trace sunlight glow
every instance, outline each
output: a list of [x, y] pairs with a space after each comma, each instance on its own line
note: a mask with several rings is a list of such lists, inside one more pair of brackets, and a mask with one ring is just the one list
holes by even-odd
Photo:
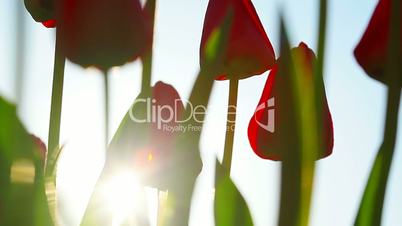
[[154, 154], [150, 153], [148, 155], [148, 161], [152, 161], [153, 159], [153, 155]]
[[127, 221], [131, 221], [135, 218], [133, 218], [140, 210], [137, 209], [135, 204], [141, 199], [141, 195], [142, 193], [140, 181], [138, 175], [131, 170], [129, 171], [124, 171], [115, 176], [105, 185], [104, 196], [107, 203], [114, 215], [113, 226], [119, 226]]

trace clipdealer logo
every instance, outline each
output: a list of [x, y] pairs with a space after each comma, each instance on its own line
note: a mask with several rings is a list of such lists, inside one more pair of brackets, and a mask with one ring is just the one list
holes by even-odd
[[[207, 108], [201, 105], [193, 106], [190, 102], [180, 99], [176, 99], [173, 106], [169, 105], [160, 105], [156, 104], [156, 99], [146, 98], [144, 99], [138, 99], [134, 102], [129, 111], [129, 115], [132, 121], [139, 123], [156, 123], [158, 129], [161, 129], [169, 123], [173, 122], [179, 124], [187, 122], [192, 119], [197, 123], [203, 123], [203, 117], [200, 117], [207, 113]], [[181, 104], [185, 104], [190, 109], [190, 113], [183, 118], [179, 117], [179, 111]], [[137, 112], [136, 109], [143, 109], [143, 112]]]
[[[275, 108], [274, 110], [275, 104], [275, 98], [273, 97], [268, 100], [268, 101], [263, 103], [258, 106], [256, 110], [254, 115], [254, 119], [259, 126], [265, 130], [271, 133], [274, 133], [275, 131]], [[267, 111], [268, 113], [268, 115], [267, 122], [261, 122], [256, 118], [257, 114], [256, 113], [260, 111]]]
[[[130, 118], [133, 122], [140, 123], [155, 123], [158, 129], [168, 130], [169, 131], [178, 131], [187, 132], [185, 131], [200, 129], [199, 126], [193, 125], [187, 125], [192, 128], [184, 128], [182, 124], [192, 119], [194, 122], [202, 124], [205, 117], [203, 117], [207, 112], [207, 108], [201, 105], [193, 106], [190, 102], [179, 99], [175, 99], [173, 106], [169, 105], [158, 105], [155, 99], [147, 98], [142, 99], [136, 99], [129, 111]], [[267, 111], [268, 115], [268, 119], [267, 122], [260, 122], [257, 118], [255, 113], [254, 115], [254, 119], [259, 126], [265, 130], [274, 133], [275, 131], [275, 98], [272, 98], [258, 106], [255, 112], [256, 113], [260, 111]], [[179, 117], [179, 110], [182, 104], [185, 104], [189, 110], [187, 114], [184, 118]], [[173, 123], [172, 122], [177, 124], [176, 128], [170, 128], [169, 123]]]

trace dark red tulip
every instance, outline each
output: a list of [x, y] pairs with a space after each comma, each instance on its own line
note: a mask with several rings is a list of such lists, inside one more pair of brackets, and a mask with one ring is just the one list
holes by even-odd
[[[184, 111], [184, 106], [179, 94], [173, 86], [166, 84], [158, 81], [152, 89], [152, 96], [154, 100], [154, 105], [156, 110], [155, 119], [150, 125], [150, 141], [148, 145], [149, 149], [138, 153], [136, 156], [136, 165], [146, 172], [147, 177], [145, 181], [148, 185], [157, 187], [161, 189], [167, 189], [169, 178], [173, 175], [177, 173], [175, 165], [177, 164], [172, 154], [174, 151], [176, 138], [182, 131], [170, 131], [166, 128], [173, 128], [179, 126], [178, 120], [180, 116]], [[158, 113], [160, 110], [161, 114]]]
[[[390, 38], [391, 14], [391, 0], [380, 0], [377, 6], [366, 30], [362, 38], [354, 51], [355, 57], [358, 62], [368, 75], [375, 79], [385, 83], [385, 76], [384, 74], [387, 62], [388, 54], [388, 49]], [[402, 15], [399, 15], [401, 20], [402, 20]], [[402, 63], [401, 58], [398, 62]], [[399, 31], [402, 32], [402, 26]], [[401, 39], [399, 43], [401, 45], [402, 41]]]
[[[252, 148], [257, 155], [262, 158], [278, 161], [283, 159], [284, 153], [292, 150], [288, 150], [291, 145], [299, 143], [297, 132], [298, 128], [296, 120], [297, 118], [295, 104], [292, 95], [292, 81], [287, 71], [279, 71], [279, 64], [271, 72], [268, 78], [263, 91], [262, 96], [255, 112], [249, 123], [248, 134], [249, 140]], [[323, 114], [323, 122], [322, 135], [320, 138], [323, 142], [322, 151], [318, 154], [318, 158], [324, 158], [332, 153], [333, 145], [333, 128], [332, 119], [325, 95], [325, 87], [320, 87], [324, 93], [323, 102], [320, 107]], [[290, 51], [293, 58], [297, 57], [301, 59], [304, 71], [301, 75], [306, 76], [300, 79], [308, 79], [309, 84], [313, 84], [313, 65], [316, 59], [312, 50], [305, 44], [301, 43], [298, 47]], [[312, 87], [304, 87], [309, 90]], [[280, 65], [281, 59], [278, 60]]]
[[140, 2], [136, 0], [62, 0], [58, 8], [58, 27], [60, 31], [59, 36], [61, 40], [62, 49], [69, 60], [84, 67], [94, 66], [104, 70], [106, 70], [114, 66], [119, 66], [134, 60], [143, 53], [149, 45], [149, 36], [146, 22], [144, 18]]
[[161, 82], [157, 82], [154, 86], [149, 88], [149, 92], [145, 91], [141, 93], [131, 107], [120, 125], [118, 130], [109, 145], [108, 149], [108, 153], [104, 170], [102, 174], [105, 178], [113, 174], [123, 166], [128, 167], [132, 167], [135, 171], [139, 171], [144, 185], [155, 187], [162, 189], [167, 189], [172, 182], [172, 177], [177, 174], [185, 163], [176, 159], [177, 138], [184, 131], [176, 130], [180, 124], [179, 120], [184, 111], [184, 105], [178, 93], [174, 87], [168, 84]]
[[206, 44], [214, 31], [222, 24], [225, 17], [232, 9], [233, 13], [233, 18], [230, 31], [229, 40], [223, 58], [222, 65], [219, 65], [219, 74], [215, 75], [217, 80], [233, 79], [243, 79], [255, 75], [261, 74], [270, 69], [275, 64], [275, 54], [273, 48], [261, 23], [254, 7], [250, 0], [210, 0], [205, 18], [202, 38], [200, 52], [201, 67], [203, 67], [204, 62]]
[[170, 152], [174, 143], [174, 139], [177, 135], [177, 133], [167, 131], [167, 126], [171, 128], [179, 125], [177, 120], [179, 120], [179, 116], [184, 112], [184, 106], [178, 93], [173, 86], [162, 82], [157, 82], [152, 89], [152, 106], [156, 110], [148, 113], [156, 113], [152, 115], [152, 121], [150, 124], [151, 140], [149, 153], [145, 154], [144, 162], [148, 162], [149, 156], [148, 154], [151, 154], [153, 159], [151, 160], [156, 160], [161, 159], [161, 155], [164, 155]]
[[42, 23], [45, 27], [50, 28], [54, 28], [55, 26], [55, 15], [54, 4], [54, 0], [24, 0], [24, 3], [27, 10], [35, 21]]

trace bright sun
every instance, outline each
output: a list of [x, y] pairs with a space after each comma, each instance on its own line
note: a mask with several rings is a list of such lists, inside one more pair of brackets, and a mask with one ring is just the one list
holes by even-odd
[[114, 217], [112, 226], [119, 226], [128, 220], [131, 221], [130, 217], [135, 217], [139, 210], [136, 208], [136, 204], [143, 198], [142, 194], [143, 194], [139, 177], [135, 172], [131, 170], [130, 171], [122, 171], [116, 175], [111, 178], [104, 186], [103, 192], [105, 200], [108, 204], [107, 204], [112, 212]]

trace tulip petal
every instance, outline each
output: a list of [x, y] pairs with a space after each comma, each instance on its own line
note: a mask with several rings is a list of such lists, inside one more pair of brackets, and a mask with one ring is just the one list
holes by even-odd
[[[391, 0], [380, 0], [376, 8], [365, 32], [362, 38], [356, 47], [354, 53], [356, 59], [359, 64], [369, 76], [383, 83], [386, 83], [385, 75], [385, 71], [388, 59], [388, 50], [390, 38], [391, 4]], [[399, 76], [398, 80], [400, 87], [402, 84], [402, 77]], [[402, 38], [399, 39], [399, 50], [402, 46]], [[398, 19], [402, 22], [402, 15], [399, 15]], [[399, 26], [399, 31], [402, 31], [402, 25]], [[399, 63], [402, 63], [401, 58], [399, 58]]]
[[215, 30], [222, 22], [229, 11], [233, 9], [233, 22], [231, 25], [229, 41], [223, 53], [224, 57], [222, 62], [218, 66], [218, 72], [214, 77], [220, 79], [243, 79], [255, 75], [261, 74], [270, 69], [275, 62], [275, 56], [274, 51], [255, 10], [254, 6], [250, 0], [210, 0], [205, 18], [202, 38], [200, 52], [201, 67], [204, 67], [208, 54], [206, 46], [207, 42]]
[[99, 68], [104, 71], [114, 66], [119, 66], [134, 60], [142, 54], [150, 45], [147, 24], [145, 20], [140, 2], [137, 0], [118, 0], [114, 1], [104, 0], [88, 0], [84, 1], [78, 0], [62, 0], [58, 12], [60, 19], [57, 26], [60, 30], [60, 38], [62, 39], [63, 49], [67, 58], [73, 62], [85, 67], [94, 66]]

